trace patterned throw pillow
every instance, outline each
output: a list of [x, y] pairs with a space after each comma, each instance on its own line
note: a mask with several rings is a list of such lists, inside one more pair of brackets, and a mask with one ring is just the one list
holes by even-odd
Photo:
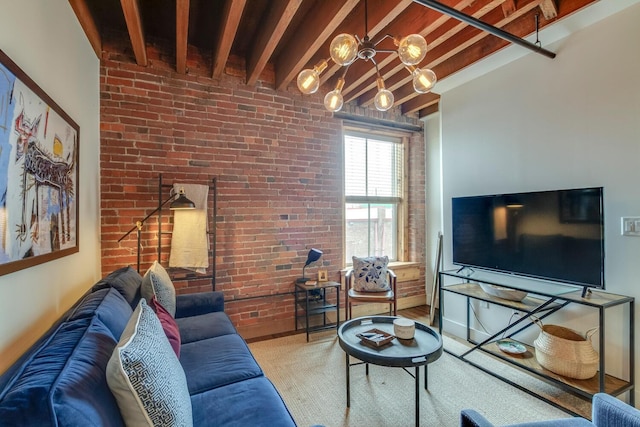
[[142, 298], [129, 321], [107, 365], [106, 372], [108, 386], [115, 397], [126, 425], [145, 426], [193, 426], [192, 408], [185, 375], [181, 365], [164, 334], [161, 324], [153, 311]]
[[160, 304], [170, 313], [172, 317], [175, 317], [176, 303], [175, 288], [167, 272], [161, 264], [156, 261], [154, 261], [153, 265], [148, 269], [143, 278], [141, 289], [141, 296], [150, 302], [154, 295]]
[[180, 357], [180, 351], [181, 339], [178, 326], [175, 319], [171, 315], [157, 300], [155, 296], [149, 301], [149, 305], [157, 315], [165, 334], [178, 358]]
[[354, 256], [353, 258], [354, 290], [362, 292], [385, 292], [391, 289], [388, 281], [387, 266], [389, 261], [388, 256], [359, 258]]

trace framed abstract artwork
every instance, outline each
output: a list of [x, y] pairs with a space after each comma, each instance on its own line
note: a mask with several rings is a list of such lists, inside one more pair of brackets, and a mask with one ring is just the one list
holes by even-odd
[[0, 275], [6, 274], [78, 252], [79, 248], [78, 229], [79, 126], [29, 77], [0, 49]]

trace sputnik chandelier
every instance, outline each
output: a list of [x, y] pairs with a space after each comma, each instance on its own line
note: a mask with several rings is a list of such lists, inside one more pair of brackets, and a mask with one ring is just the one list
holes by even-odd
[[[375, 43], [370, 40], [368, 34], [367, 9], [367, 0], [365, 0], [365, 34], [363, 39], [344, 33], [337, 35], [332, 41], [330, 47], [330, 59], [339, 65], [345, 67], [333, 91], [327, 93], [324, 99], [324, 105], [330, 112], [337, 112], [342, 108], [344, 101], [342, 94], [346, 73], [350, 65], [359, 59], [370, 62], [374, 65], [377, 76], [376, 82], [378, 90], [374, 100], [375, 107], [382, 112], [392, 108], [394, 101], [393, 93], [386, 88], [377, 63], [374, 58], [378, 53], [391, 54], [397, 54], [399, 58], [413, 77], [413, 86], [415, 91], [420, 94], [428, 93], [434, 86], [437, 79], [435, 74], [431, 69], [415, 67], [426, 57], [427, 47], [427, 41], [420, 34], [413, 34], [400, 38], [387, 34]], [[305, 69], [298, 74], [297, 83], [299, 90], [304, 94], [314, 94], [320, 87], [320, 74], [327, 68], [329, 59], [323, 59], [311, 69]], [[377, 49], [377, 45], [388, 38], [392, 39], [397, 49]]]

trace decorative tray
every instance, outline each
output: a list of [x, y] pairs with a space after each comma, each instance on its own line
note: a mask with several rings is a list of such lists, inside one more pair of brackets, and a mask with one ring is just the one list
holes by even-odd
[[525, 346], [521, 343], [514, 340], [508, 339], [501, 339], [496, 342], [499, 349], [504, 352], [510, 354], [514, 355], [521, 354], [525, 353], [527, 350]]
[[361, 343], [370, 347], [379, 348], [391, 342], [395, 337], [394, 335], [388, 333], [383, 331], [376, 328], [374, 328], [358, 334], [356, 336], [361, 339]]

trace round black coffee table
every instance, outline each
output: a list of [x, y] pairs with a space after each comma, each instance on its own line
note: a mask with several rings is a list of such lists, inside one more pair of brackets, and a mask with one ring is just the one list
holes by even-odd
[[[419, 426], [419, 372], [420, 366], [424, 366], [424, 386], [427, 390], [427, 365], [440, 357], [443, 350], [442, 338], [436, 331], [421, 323], [415, 322], [416, 329], [414, 338], [410, 340], [402, 340], [395, 338], [387, 344], [377, 348], [363, 344], [357, 334], [376, 329], [393, 335], [393, 321], [398, 317], [388, 316], [369, 316], [350, 320], [342, 324], [338, 331], [339, 343], [346, 354], [346, 381], [347, 407], [350, 407], [350, 367], [359, 363], [351, 364], [349, 360], [350, 355], [366, 364], [366, 374], [370, 373], [368, 364], [390, 367], [400, 367], [415, 378], [415, 416], [416, 426]], [[415, 375], [408, 371], [409, 367], [415, 367]]]

